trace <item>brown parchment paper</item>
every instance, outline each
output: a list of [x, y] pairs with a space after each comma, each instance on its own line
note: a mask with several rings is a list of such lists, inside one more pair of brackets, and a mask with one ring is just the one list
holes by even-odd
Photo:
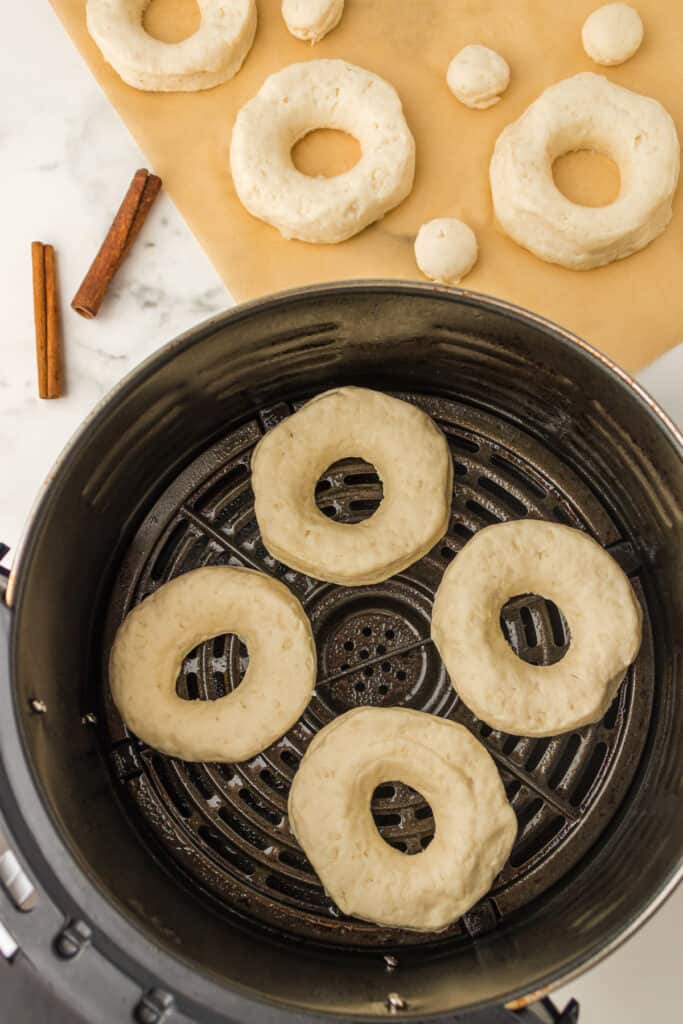
[[[665, 234], [643, 252], [605, 268], [579, 273], [543, 263], [506, 238], [493, 222], [487, 167], [496, 137], [547, 85], [582, 70], [600, 71], [622, 85], [657, 98], [668, 108], [683, 139], [683, 3], [660, 0], [636, 0], [645, 24], [645, 42], [636, 56], [620, 67], [600, 70], [584, 53], [580, 39], [582, 22], [599, 0], [348, 0], [341, 25], [314, 48], [289, 36], [281, 17], [279, 0], [258, 0], [259, 25], [254, 46], [242, 70], [232, 81], [210, 91], [188, 94], [151, 94], [126, 86], [105, 62], [85, 29], [85, 0], [52, 0], [53, 6], [86, 62], [132, 133], [235, 298], [241, 300], [293, 286], [327, 280], [366, 277], [418, 278], [411, 246], [422, 222], [437, 216], [457, 216], [468, 222], [479, 236], [480, 260], [465, 282], [468, 288], [500, 296], [554, 319], [598, 346], [628, 369], [635, 370], [683, 339], [683, 186], [679, 186], [672, 222]], [[385, 219], [344, 244], [323, 246], [283, 240], [275, 229], [252, 218], [238, 203], [229, 171], [229, 140], [236, 111], [254, 94], [269, 73], [289, 63], [324, 57], [344, 58], [381, 74], [398, 89], [417, 144], [417, 172], [413, 194]], [[445, 75], [449, 60], [464, 44], [478, 41], [503, 53], [512, 68], [511, 86], [499, 104], [487, 111], [472, 111], [459, 104], [446, 88]], [[181, 0], [166, 1], [166, 16], [182, 18]]]

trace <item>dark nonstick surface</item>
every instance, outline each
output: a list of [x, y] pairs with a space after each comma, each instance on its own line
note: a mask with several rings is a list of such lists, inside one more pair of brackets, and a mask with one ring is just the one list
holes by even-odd
[[[243, 764], [190, 764], [161, 755], [128, 734], [109, 698], [105, 700], [104, 743], [139, 827], [158, 855], [220, 905], [293, 936], [349, 946], [438, 943], [482, 935], [558, 881], [594, 843], [619, 806], [636, 770], [646, 737], [654, 677], [648, 612], [638, 580], [639, 560], [631, 542], [623, 536], [601, 500], [539, 442], [491, 416], [457, 402], [402, 393], [434, 416], [448, 437], [455, 469], [453, 513], [448, 533], [423, 560], [383, 584], [342, 587], [317, 581], [276, 562], [264, 549], [255, 518], [250, 480], [250, 452], [263, 433], [296, 408], [285, 403], [265, 409], [202, 454], [162, 495], [134, 537], [117, 582], [110, 611], [109, 637], [130, 608], [171, 578], [204, 564], [230, 564], [260, 569], [284, 581], [301, 601], [313, 625], [318, 653], [318, 681], [312, 701], [298, 723], [267, 750]], [[486, 898], [438, 937], [382, 928], [342, 915], [323, 889], [290, 830], [286, 812], [289, 786], [302, 756], [315, 733], [340, 713], [365, 705], [380, 707], [403, 705], [464, 723], [494, 756], [519, 822], [518, 838], [509, 861]], [[588, 530], [629, 573], [645, 610], [644, 644], [604, 721], [551, 739], [531, 739], [492, 731], [458, 699], [430, 637], [431, 602], [444, 570], [467, 540], [482, 526], [523, 516], [560, 522]], [[503, 610], [501, 625], [518, 655], [537, 665], [558, 660], [567, 648], [567, 628], [557, 608], [538, 595], [515, 597]], [[249, 655], [233, 634], [206, 642], [185, 658], [178, 689], [184, 698], [214, 699], [236, 689]], [[431, 811], [419, 795], [390, 778], [377, 791], [373, 806], [376, 823], [385, 840], [408, 854], [420, 853], [435, 832]], [[381, 501], [382, 487], [373, 467], [352, 458], [329, 469], [316, 487], [320, 510], [337, 521], [355, 522], [372, 514]]]

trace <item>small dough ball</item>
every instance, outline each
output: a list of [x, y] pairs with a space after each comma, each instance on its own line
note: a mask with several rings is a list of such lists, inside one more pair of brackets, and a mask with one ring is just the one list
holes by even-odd
[[636, 53], [642, 43], [644, 31], [640, 16], [635, 8], [623, 3], [611, 3], [594, 10], [585, 21], [582, 31], [582, 39], [584, 50], [593, 61], [601, 65], [609, 66], [618, 65], [626, 61]]
[[477, 261], [478, 251], [476, 236], [469, 226], [460, 220], [452, 218], [440, 218], [427, 222], [421, 226], [415, 241], [415, 256], [418, 267], [427, 278], [447, 284], [457, 284], [472, 268]]
[[451, 60], [447, 74], [447, 83], [451, 91], [462, 104], [474, 109], [486, 109], [498, 103], [503, 92], [507, 89], [510, 79], [510, 68], [506, 61], [500, 54], [482, 45], [474, 44], [465, 47]]
[[318, 42], [336, 27], [341, 19], [344, 7], [344, 0], [282, 0], [282, 15], [289, 31], [295, 37], [313, 44]]

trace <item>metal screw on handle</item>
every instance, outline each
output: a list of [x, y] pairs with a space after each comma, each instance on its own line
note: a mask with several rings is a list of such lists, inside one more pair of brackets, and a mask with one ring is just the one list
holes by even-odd
[[72, 920], [59, 934], [56, 938], [54, 944], [55, 951], [62, 960], [71, 960], [78, 956], [91, 941], [92, 933], [90, 927], [82, 920]]
[[153, 989], [145, 994], [135, 1008], [133, 1015], [137, 1024], [161, 1024], [174, 1007], [174, 1000], [171, 994], [160, 989]]
[[390, 1014], [395, 1014], [407, 1008], [407, 1002], [400, 994], [393, 992], [388, 994], [386, 1002], [386, 1008]]

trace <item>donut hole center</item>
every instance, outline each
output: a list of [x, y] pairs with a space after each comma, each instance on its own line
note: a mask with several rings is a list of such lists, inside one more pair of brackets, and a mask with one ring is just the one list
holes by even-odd
[[315, 486], [315, 500], [320, 511], [329, 518], [348, 523], [358, 523], [371, 517], [378, 509], [383, 499], [383, 487], [381, 479], [374, 465], [358, 457], [350, 457], [331, 464], [320, 476]]
[[361, 148], [358, 140], [351, 135], [339, 130], [322, 128], [310, 131], [294, 145], [291, 155], [294, 165], [299, 172], [311, 177], [335, 177], [352, 169], [358, 162], [361, 156]]
[[164, 43], [172, 44], [180, 42], [198, 32], [201, 20], [201, 14], [199, 6], [196, 0], [151, 0], [144, 11], [142, 24], [145, 31], [154, 38]]
[[575, 204], [588, 207], [598, 207], [610, 205], [617, 199], [620, 191], [620, 174], [618, 166], [609, 156], [593, 150], [585, 149], [560, 155], [554, 162], [552, 170], [554, 183], [560, 192], [568, 199]]
[[420, 853], [429, 846], [435, 835], [435, 824], [432, 808], [420, 793], [404, 783], [394, 780], [382, 783], [375, 788], [371, 800], [371, 810], [374, 822], [381, 837], [388, 845], [408, 855], [414, 855]]
[[232, 692], [241, 684], [249, 663], [249, 654], [246, 645], [237, 634], [228, 633], [216, 636], [206, 641], [188, 653], [184, 659], [176, 683], [176, 694], [183, 700], [216, 700]]
[[540, 595], [527, 593], [511, 597], [502, 608], [500, 614], [500, 627], [503, 635], [514, 652], [521, 660], [531, 665], [548, 666], [559, 662], [568, 651], [571, 640], [569, 627], [563, 613], [554, 602]]

